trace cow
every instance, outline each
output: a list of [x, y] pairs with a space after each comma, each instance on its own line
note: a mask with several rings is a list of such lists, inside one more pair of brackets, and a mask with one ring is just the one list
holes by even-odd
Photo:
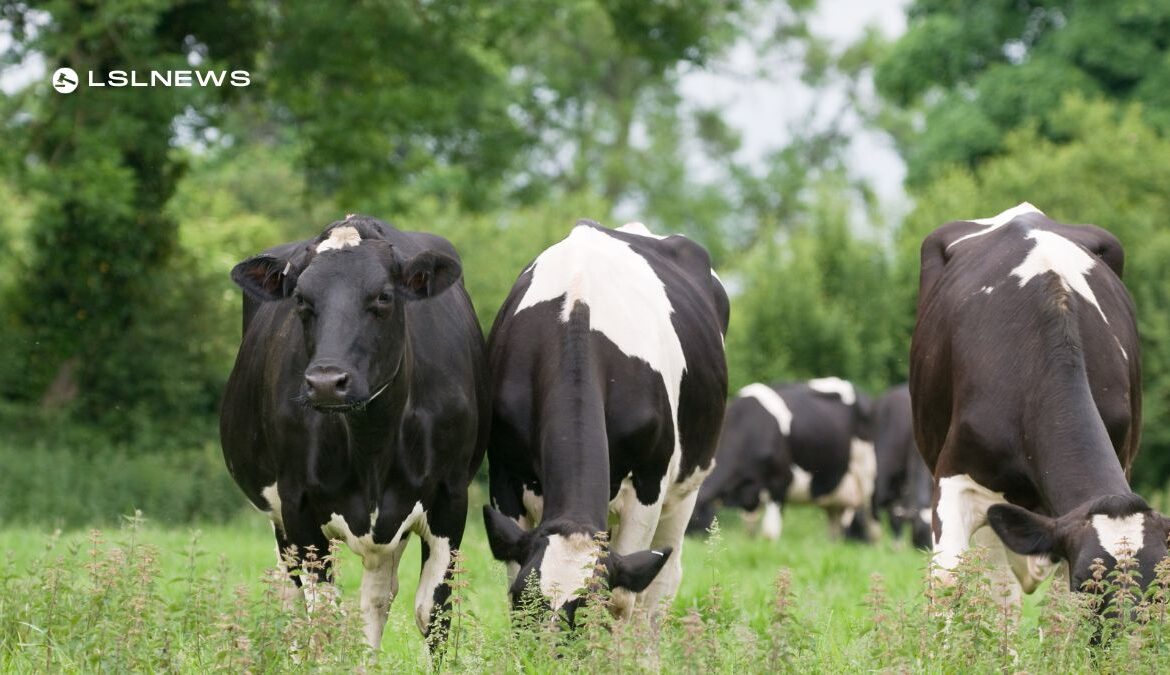
[[[484, 507], [484, 520], [493, 556], [507, 563], [511, 601], [518, 607], [529, 584], [538, 585], [543, 602], [572, 622], [580, 589], [592, 586], [596, 568], [612, 590], [610, 611], [627, 618], [637, 610], [654, 618], [674, 596], [682, 576], [681, 541], [702, 479], [710, 469], [728, 388], [723, 341], [729, 317], [728, 299], [704, 248], [682, 236], [657, 237], [639, 222], [612, 229], [581, 219], [564, 239], [545, 250], [521, 273], [498, 314], [489, 335], [488, 351], [492, 370], [493, 418], [488, 453], [491, 504]], [[595, 537], [613, 523], [604, 554]]]
[[[449, 596], [450, 563], [461, 542], [466, 518], [468, 485], [482, 461], [486, 448], [490, 409], [485, 344], [470, 300], [462, 285], [460, 259], [449, 242], [432, 234], [400, 231], [374, 218], [352, 215], [330, 225], [316, 238], [271, 248], [236, 265], [230, 276], [246, 292], [242, 343], [224, 395], [220, 424], [221, 440], [228, 469], [249, 500], [272, 519], [278, 553], [297, 586], [288, 585], [290, 599], [297, 597], [310, 546], [323, 558], [331, 540], [341, 540], [363, 559], [360, 609], [367, 643], [377, 649], [398, 584], [397, 568], [411, 532], [422, 540], [422, 570], [414, 605], [418, 629], [429, 636]], [[316, 575], [326, 582], [332, 578], [327, 566]]]
[[1080, 590], [1096, 557], [1112, 568], [1125, 547], [1134, 554], [1144, 586], [1153, 579], [1154, 564], [1166, 555], [1169, 522], [1130, 489], [1128, 473], [1138, 448], [1141, 411], [1141, 369], [1134, 306], [1121, 279], [1124, 255], [1120, 242], [1103, 228], [1057, 223], [1026, 202], [990, 218], [947, 223], [928, 235], [921, 246], [920, 291], [910, 357], [910, 386], [916, 444], [933, 475], [933, 574], [944, 583], [952, 581], [954, 568], [973, 541], [1004, 553], [996, 580], [1006, 603], [1018, 603], [1020, 590], [1030, 593], [1058, 561], [1067, 562], [1070, 588]]
[[896, 537], [907, 527], [914, 547], [931, 549], [931, 517], [933, 477], [924, 462], [914, 442], [910, 394], [906, 383], [891, 388], [877, 400], [874, 413], [874, 446], [877, 465], [877, 477], [875, 482], [873, 510], [875, 514], [885, 513]]
[[835, 376], [772, 386], [755, 382], [742, 388], [728, 405], [714, 469], [702, 486], [689, 530], [696, 533], [709, 527], [720, 505], [756, 513], [763, 510], [759, 533], [767, 539], [778, 540], [782, 529], [782, 508], [787, 502], [811, 503], [824, 507], [834, 534], [867, 541], [874, 531], [870, 509], [876, 470], [870, 427], [870, 400], [851, 383]]

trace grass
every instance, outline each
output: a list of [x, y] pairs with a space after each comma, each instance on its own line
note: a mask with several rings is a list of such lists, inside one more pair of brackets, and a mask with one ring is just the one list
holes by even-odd
[[688, 539], [684, 549], [684, 580], [671, 612], [658, 635], [639, 622], [613, 624], [603, 612], [587, 612], [574, 639], [549, 629], [539, 616], [519, 616], [514, 629], [506, 607], [504, 566], [491, 558], [476, 509], [472, 509], [462, 555], [450, 640], [442, 660], [432, 658], [413, 622], [413, 597], [419, 574], [418, 543], [412, 541], [400, 567], [401, 591], [391, 610], [380, 653], [372, 655], [362, 644], [357, 608], [360, 564], [350, 551], [338, 551], [341, 603], [311, 615], [282, 609], [273, 572], [274, 549], [267, 520], [255, 513], [199, 530], [159, 527], [135, 518], [119, 530], [57, 533], [13, 526], [0, 531], [0, 664], [2, 672], [188, 672], [216, 669], [238, 672], [425, 672], [432, 669], [481, 672], [675, 671], [951, 672], [1121, 670], [1164, 673], [1170, 666], [1167, 621], [1156, 618], [1095, 651], [1088, 646], [1094, 628], [1083, 607], [1059, 586], [1027, 598], [1022, 618], [1003, 617], [988, 594], [974, 559], [955, 588], [927, 600], [924, 553], [888, 539], [872, 547], [828, 540], [823, 514], [807, 507], [787, 511], [784, 536], [775, 544], [750, 537], [728, 513], [726, 526], [710, 539]]

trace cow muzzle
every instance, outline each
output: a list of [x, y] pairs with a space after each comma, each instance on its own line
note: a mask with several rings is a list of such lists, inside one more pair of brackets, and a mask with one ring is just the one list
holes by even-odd
[[322, 365], [312, 365], [305, 372], [305, 382], [308, 403], [313, 407], [322, 410], [346, 408], [352, 403], [350, 398], [352, 379], [346, 371], [336, 366]]

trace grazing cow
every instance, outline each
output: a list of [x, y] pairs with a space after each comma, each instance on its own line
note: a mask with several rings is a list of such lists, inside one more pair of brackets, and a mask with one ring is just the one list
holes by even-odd
[[520, 276], [499, 312], [489, 338], [494, 408], [488, 455], [492, 505], [483, 510], [493, 556], [508, 563], [511, 599], [517, 604], [532, 576], [552, 610], [563, 610], [571, 622], [579, 600], [573, 596], [588, 584], [599, 553], [593, 537], [614, 524], [605, 565], [616, 614], [627, 617], [637, 605], [655, 613], [672, 599], [682, 576], [680, 546], [699, 486], [710, 467], [723, 414], [728, 379], [723, 344], [729, 313], [728, 300], [703, 248], [682, 236], [657, 237], [637, 222], [612, 230], [582, 219], [565, 239], [545, 250]]
[[422, 539], [422, 572], [415, 600], [415, 619], [425, 635], [435, 626], [436, 609], [448, 602], [451, 553], [460, 546], [466, 517], [468, 484], [483, 458], [490, 418], [483, 337], [469, 299], [460, 282], [461, 267], [452, 245], [437, 236], [400, 231], [370, 217], [348, 216], [313, 239], [277, 247], [239, 263], [231, 276], [246, 292], [244, 338], [225, 393], [221, 418], [221, 439], [228, 469], [252, 503], [271, 517], [279, 552], [295, 546], [293, 566], [299, 568], [310, 545], [323, 557], [331, 539], [343, 540], [362, 557], [361, 610], [368, 644], [378, 647], [389, 609], [398, 589], [397, 568], [411, 531]]
[[885, 512], [895, 535], [900, 535], [904, 528], [909, 528], [912, 542], [916, 547], [929, 549], [931, 545], [931, 501], [933, 486], [933, 477], [924, 462], [914, 442], [912, 423], [911, 403], [908, 385], [902, 384], [889, 389], [876, 403], [874, 417], [874, 445], [877, 464], [877, 475], [874, 491], [874, 514]]
[[917, 321], [911, 347], [910, 382], [916, 442], [934, 477], [934, 573], [945, 582], [974, 535], [979, 543], [999, 544], [1020, 587], [1005, 574], [998, 580], [1009, 602], [1018, 601], [1019, 588], [1031, 593], [1055, 561], [1068, 561], [1071, 588], [1079, 590], [1095, 557], [1113, 566], [1124, 539], [1136, 555], [1144, 586], [1153, 578], [1153, 565], [1166, 554], [1167, 521], [1130, 490], [1127, 473], [1138, 449], [1141, 403], [1139, 346], [1132, 301], [1120, 279], [1124, 256], [1119, 240], [1101, 228], [1057, 223], [1026, 202], [992, 218], [947, 223], [923, 240]]
[[755, 512], [764, 509], [759, 533], [768, 539], [778, 539], [782, 528], [782, 506], [788, 502], [813, 503], [825, 508], [834, 534], [840, 535], [843, 529], [850, 538], [869, 539], [873, 532], [871, 506], [876, 468], [870, 429], [870, 401], [848, 381], [833, 377], [773, 386], [756, 383], [743, 387], [728, 407], [716, 457], [716, 466], [702, 486], [689, 530], [695, 532], [708, 528], [719, 505]]

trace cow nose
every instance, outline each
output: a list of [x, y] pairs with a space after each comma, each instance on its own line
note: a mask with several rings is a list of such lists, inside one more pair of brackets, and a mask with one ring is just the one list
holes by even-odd
[[305, 374], [305, 379], [309, 390], [310, 398], [316, 403], [343, 403], [348, 392], [349, 375], [344, 371], [336, 367], [328, 366], [316, 366], [308, 369]]

